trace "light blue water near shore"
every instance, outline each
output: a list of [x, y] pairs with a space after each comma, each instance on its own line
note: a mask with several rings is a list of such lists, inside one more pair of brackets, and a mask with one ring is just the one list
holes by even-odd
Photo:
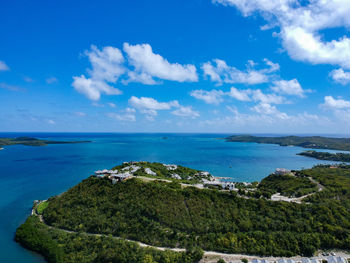
[[[319, 163], [326, 163], [326, 161], [320, 161], [295, 154], [306, 149], [295, 147], [283, 147], [275, 145], [248, 143], [229, 143], [219, 139], [228, 135], [209, 134], [203, 135], [195, 134], [41, 134], [24, 134], [29, 136], [53, 140], [91, 140], [93, 143], [49, 145], [44, 147], [16, 146], [10, 146], [0, 151], [0, 262], [18, 263], [34, 263], [45, 262], [40, 256], [21, 247], [13, 241], [15, 230], [25, 219], [30, 213], [33, 200], [47, 198], [65, 191], [93, 173], [96, 169], [110, 168], [125, 161], [146, 161], [178, 164], [211, 172], [214, 176], [230, 177], [235, 181], [259, 181], [279, 167], [294, 169], [307, 168]], [[23, 136], [23, 134], [3, 134], [0, 137], [10, 137]]]

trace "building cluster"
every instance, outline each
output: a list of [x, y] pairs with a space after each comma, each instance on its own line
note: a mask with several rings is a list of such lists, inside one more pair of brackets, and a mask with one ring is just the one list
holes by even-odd
[[274, 173], [274, 174], [279, 175], [284, 175], [292, 173], [290, 172], [292, 171], [284, 168], [277, 168]]
[[167, 169], [168, 170], [175, 170], [179, 167], [177, 165], [169, 164], [163, 164], [163, 167], [164, 165]]
[[324, 262], [325, 259], [327, 263], [348, 263], [348, 259], [347, 261], [345, 258], [338, 256], [328, 256], [326, 259], [326, 257], [321, 259], [319, 258], [302, 258], [299, 260], [287, 259], [283, 259], [283, 258], [276, 260], [258, 259], [254, 259], [250, 262], [255, 263], [320, 263]]
[[95, 171], [94, 177], [103, 178], [107, 177], [108, 178], [111, 180], [113, 184], [114, 184], [119, 181], [123, 181], [128, 179], [132, 177], [134, 172], [135, 172], [140, 168], [135, 166], [136, 167], [126, 167], [118, 171], [119, 170], [107, 170], [107, 169]]

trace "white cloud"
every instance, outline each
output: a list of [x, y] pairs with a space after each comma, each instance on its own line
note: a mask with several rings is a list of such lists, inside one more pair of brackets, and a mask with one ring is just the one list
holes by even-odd
[[340, 98], [336, 99], [331, 96], [325, 96], [324, 99], [324, 103], [319, 106], [322, 108], [331, 111], [338, 120], [342, 122], [340, 123], [344, 125], [350, 123], [350, 101], [345, 100]]
[[4, 61], [0, 61], [0, 71], [8, 71], [9, 69], [9, 67], [7, 65]]
[[131, 45], [125, 42], [122, 49], [127, 53], [128, 57], [128, 62], [136, 69], [128, 74], [130, 78], [128, 81], [134, 81], [141, 82], [145, 84], [154, 84], [157, 82], [152, 78], [182, 82], [194, 82], [198, 81], [198, 77], [196, 71], [196, 67], [193, 65], [183, 65], [176, 63], [171, 63], [161, 56], [161, 55], [153, 53], [152, 47], [148, 44], [143, 44]]
[[171, 112], [172, 114], [177, 116], [184, 117], [196, 118], [200, 116], [199, 112], [198, 111], [194, 111], [191, 107], [187, 107], [181, 106], [179, 108]]
[[343, 85], [350, 83], [350, 72], [345, 72], [341, 67], [340, 69], [336, 69], [330, 72], [330, 76], [334, 81]]
[[122, 112], [120, 113], [107, 113], [107, 116], [111, 118], [119, 121], [128, 122], [134, 122], [136, 121], [136, 117], [133, 113], [127, 112]]
[[101, 94], [113, 95], [117, 95], [122, 94], [120, 90], [109, 85], [109, 83], [116, 83], [120, 76], [125, 72], [125, 68], [122, 64], [124, 61], [123, 55], [119, 49], [112, 47], [105, 47], [101, 50], [94, 46], [92, 46], [90, 51], [86, 51], [85, 54], [87, 55], [92, 66], [92, 69], [88, 69], [89, 78], [86, 78], [85, 75], [77, 76], [73, 77], [74, 81], [73, 80], [72, 86], [79, 92], [83, 94], [90, 99], [95, 101], [100, 99]]
[[21, 88], [17, 86], [11, 85], [4, 83], [0, 83], [0, 88], [5, 89], [12, 91], [20, 91], [24, 89], [21, 89]]
[[250, 94], [251, 94], [251, 90], [250, 89], [242, 90], [238, 90], [237, 88], [233, 87], [231, 87], [230, 91], [228, 93], [229, 96], [236, 99], [240, 101], [251, 101]]
[[279, 119], [286, 119], [290, 118], [287, 114], [279, 111], [276, 107], [271, 105], [267, 103], [261, 103], [251, 108], [254, 111], [263, 115], [270, 115], [275, 117]]
[[270, 64], [269, 67], [261, 70], [256, 70], [251, 67], [255, 67], [255, 63], [251, 61], [248, 61], [248, 67], [246, 71], [241, 71], [234, 67], [228, 66], [224, 60], [214, 59], [213, 62], [207, 62], [202, 65], [202, 69], [205, 76], [209, 76], [210, 80], [217, 83], [219, 85], [223, 83], [241, 83], [250, 85], [257, 84], [265, 83], [269, 81], [269, 76], [266, 74], [277, 70], [277, 64], [272, 66], [270, 61], [266, 60], [265, 62]]
[[48, 122], [48, 123], [52, 125], [56, 124], [56, 122], [54, 120], [50, 119], [46, 121]]
[[350, 109], [350, 101], [345, 100], [341, 99], [336, 99], [331, 96], [325, 96], [324, 99], [324, 104], [319, 105], [324, 108], [333, 110], [346, 109]]
[[95, 80], [91, 78], [87, 78], [83, 75], [79, 76], [81, 77], [73, 77], [74, 80], [72, 86], [79, 92], [83, 94], [88, 98], [92, 100], [96, 100], [96, 101], [100, 99], [101, 93], [103, 93], [107, 95], [118, 95], [122, 93], [119, 89], [115, 88], [114, 88], [106, 83], [105, 81]]
[[268, 73], [276, 72], [276, 71], [280, 70], [280, 65], [278, 63], [274, 63], [266, 58], [265, 57], [263, 61], [267, 64], [266, 65], [270, 67], [270, 68], [263, 70], [264, 71]]
[[295, 115], [289, 115], [286, 113], [280, 111], [274, 106], [264, 103], [260, 103], [250, 109], [255, 113], [240, 113], [235, 106], [228, 106], [226, 107], [231, 114], [227, 116], [224, 116], [201, 122], [202, 125], [208, 130], [212, 129], [217, 131], [219, 129], [222, 131], [232, 131], [232, 129], [236, 129], [245, 130], [249, 132], [253, 129], [260, 132], [262, 131], [266, 132], [271, 131], [272, 127], [276, 131], [291, 132], [291, 130], [297, 131], [302, 129], [307, 130], [317, 127], [317, 129], [329, 127], [330, 123], [329, 119], [325, 117], [320, 117], [316, 115], [305, 112]]
[[112, 108], [116, 108], [116, 104], [114, 103], [108, 103], [108, 105]]
[[279, 104], [285, 103], [285, 101], [284, 97], [276, 95], [277, 94], [265, 94], [259, 89], [255, 90], [251, 90], [253, 100], [255, 101], [259, 101], [264, 103], [268, 103]]
[[261, 29], [272, 28], [276, 26], [280, 27], [280, 32], [278, 35], [282, 40], [282, 44], [292, 58], [297, 60], [306, 61], [315, 64], [328, 64], [339, 65], [345, 68], [350, 68], [350, 39], [346, 36], [328, 41], [322, 37], [320, 31], [324, 29], [342, 27], [348, 28], [350, 25], [350, 1], [346, 0], [319, 0], [305, 1], [301, 4], [299, 0], [283, 0], [279, 1], [259, 0], [212, 0], [213, 2], [225, 5], [234, 6], [240, 10], [244, 16], [249, 16], [254, 14], [254, 12], [259, 12], [269, 24]]
[[159, 102], [153, 98], [149, 97], [143, 97], [137, 98], [139, 97], [132, 96], [129, 100], [129, 104], [135, 108], [141, 110], [168, 110], [175, 106], [177, 107], [180, 104], [175, 100], [176, 101], [166, 102]]
[[222, 102], [223, 100], [222, 98], [224, 94], [224, 92], [220, 90], [216, 90], [214, 89], [210, 91], [200, 90], [195, 90], [191, 91], [190, 95], [195, 98], [201, 100], [205, 101], [208, 104], [218, 104]]
[[310, 92], [312, 91], [308, 90], [304, 90], [301, 86], [297, 79], [293, 79], [291, 80], [279, 80], [273, 81], [273, 85], [271, 88], [274, 92], [287, 95], [293, 95], [301, 97], [305, 97], [305, 93]]
[[104, 107], [104, 105], [96, 102], [92, 102], [92, 104], [91, 105], [95, 107]]
[[167, 102], [159, 102], [153, 98], [149, 97], [143, 97], [137, 98], [139, 97], [132, 96], [129, 100], [129, 104], [133, 107], [140, 111], [142, 114], [146, 114], [146, 117], [150, 120], [154, 120], [154, 117], [158, 115], [157, 111], [160, 110], [166, 110], [175, 109], [170, 113], [177, 116], [194, 118], [199, 117], [199, 113], [196, 111], [194, 111], [191, 107], [181, 106], [177, 100], [175, 100]]
[[268, 103], [279, 104], [285, 103], [285, 99], [281, 96], [274, 94], [267, 94], [263, 93], [260, 89], [252, 90], [254, 89], [249, 89], [239, 90], [233, 87], [231, 87], [230, 91], [226, 94], [229, 96], [238, 100], [243, 101], [259, 101], [264, 103]]
[[59, 80], [55, 77], [48, 77], [50, 78], [46, 78], [46, 83], [48, 84], [52, 84], [57, 82]]

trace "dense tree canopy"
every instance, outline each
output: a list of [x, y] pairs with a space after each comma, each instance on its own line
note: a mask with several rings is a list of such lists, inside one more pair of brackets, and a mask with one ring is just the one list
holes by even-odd
[[[70, 230], [94, 233], [102, 233], [125, 237], [154, 245], [174, 247], [178, 246], [183, 247], [199, 246], [204, 249], [235, 253], [242, 253], [264, 255], [283, 255], [288, 256], [297, 254], [310, 255], [318, 249], [323, 248], [348, 248], [350, 244], [350, 224], [349, 201], [350, 169], [346, 167], [334, 169], [326, 167], [317, 167], [313, 169], [302, 171], [306, 176], [311, 176], [318, 180], [327, 188], [323, 191], [316, 193], [307, 199], [309, 203], [301, 204], [269, 201], [263, 198], [253, 198], [247, 199], [239, 197], [235, 192], [222, 192], [215, 190], [203, 190], [192, 187], [182, 188], [179, 184], [162, 182], [145, 182], [135, 179], [112, 185], [108, 179], [88, 178], [62, 195], [51, 199], [47, 209], [43, 213], [45, 220], [50, 225]], [[307, 182], [298, 182], [302, 184]]]

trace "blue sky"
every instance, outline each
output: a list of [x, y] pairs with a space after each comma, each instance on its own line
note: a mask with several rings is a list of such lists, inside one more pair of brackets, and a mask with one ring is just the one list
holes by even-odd
[[347, 133], [350, 121], [350, 17], [350, 2], [345, 0], [313, 1], [284, 0], [280, 1], [249, 0], [103, 1], [14, 1], [0, 2], [0, 131], [119, 132], [198, 132], [293, 133]]

